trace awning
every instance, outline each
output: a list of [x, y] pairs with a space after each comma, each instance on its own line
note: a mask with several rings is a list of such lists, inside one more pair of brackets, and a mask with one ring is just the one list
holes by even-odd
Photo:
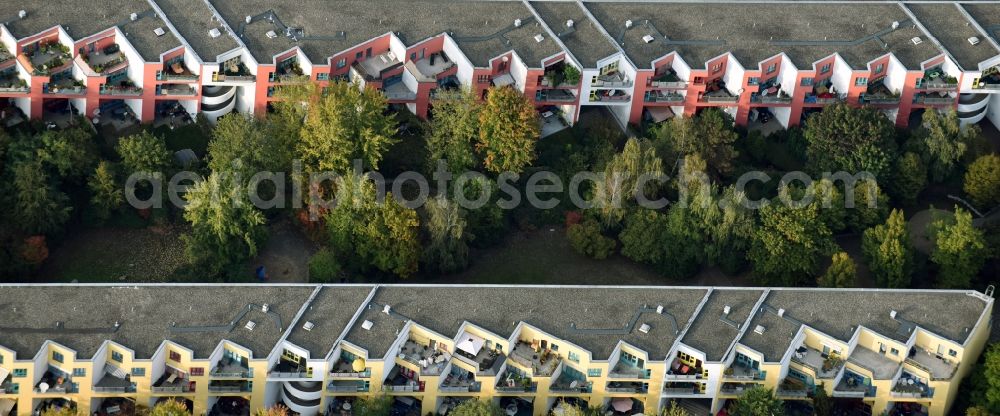
[[[9, 374], [9, 370], [6, 369], [2, 367], [0, 367], [0, 382], [2, 382]], [[4, 414], [5, 413], [0, 413], [0, 414]]]
[[0, 399], [0, 414], [6, 415], [9, 414], [17, 402], [11, 399]]
[[649, 113], [651, 119], [654, 123], [658, 123], [674, 117], [674, 112], [668, 107], [650, 107], [646, 109]]
[[500, 87], [508, 85], [514, 84], [515, 82], [512, 76], [508, 73], [501, 75], [492, 79], [492, 84], [496, 87]]
[[481, 350], [485, 342], [484, 339], [475, 335], [464, 332], [460, 338], [457, 348], [475, 357]]
[[612, 401], [612, 405], [615, 410], [619, 412], [627, 412], [633, 409], [633, 404], [632, 399], [628, 398], [619, 398]]

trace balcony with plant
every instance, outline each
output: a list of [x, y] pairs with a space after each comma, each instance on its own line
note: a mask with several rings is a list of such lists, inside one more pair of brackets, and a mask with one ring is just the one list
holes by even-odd
[[54, 73], [58, 73], [72, 65], [72, 57], [68, 47], [60, 43], [53, 41], [39, 41], [36, 48], [29, 48], [33, 51], [27, 58], [34, 75], [45, 76]]

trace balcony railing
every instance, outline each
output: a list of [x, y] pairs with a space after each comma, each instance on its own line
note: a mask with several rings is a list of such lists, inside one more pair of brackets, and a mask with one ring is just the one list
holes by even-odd
[[199, 75], [195, 74], [174, 74], [162, 71], [158, 71], [156, 79], [159, 81], [196, 81], [199, 79]]
[[383, 93], [388, 100], [415, 100], [417, 95], [415, 92], [386, 91], [383, 91]]
[[653, 88], [681, 89], [687, 88], [687, 83], [683, 81], [650, 81], [649, 86]]
[[195, 89], [188, 87], [186, 88], [175, 87], [171, 88], [163, 88], [159, 89], [157, 95], [164, 96], [193, 96], [197, 93]]
[[[213, 371], [210, 373], [210, 377], [221, 378], [252, 378], [252, 370], [243, 370], [241, 371]], [[274, 373], [271, 373], [271, 376], [274, 376]]]
[[304, 378], [308, 377], [308, 373], [304, 371], [290, 372], [283, 372], [273, 371], [268, 374], [270, 378]]
[[158, 387], [154, 386], [150, 388], [153, 393], [188, 393], [193, 391], [187, 384], [182, 386], [166, 386]]
[[664, 388], [663, 391], [666, 394], [702, 394], [699, 389], [692, 387], [687, 388]]
[[862, 101], [866, 103], [873, 104], [897, 104], [901, 101], [899, 97], [889, 96], [874, 96], [866, 95], [862, 97]]
[[96, 393], [134, 393], [136, 389], [129, 387], [122, 386], [106, 387], [101, 387], [96, 386], [92, 389]]
[[637, 370], [638, 371], [629, 372], [613, 371], [608, 374], [608, 378], [615, 379], [647, 379], [645, 371]]
[[231, 75], [221, 74], [217, 73], [213, 73], [213, 82], [256, 82], [256, 76], [252, 75]]
[[44, 89], [44, 93], [49, 94], [71, 94], [80, 95], [85, 94], [86, 90], [86, 86], [73, 86], [69, 87], [49, 87]]
[[955, 99], [951, 97], [918, 97], [917, 102], [922, 103], [926, 105], [949, 105], [954, 103]]
[[330, 373], [330, 377], [341, 378], [367, 378], [371, 376], [371, 371], [365, 371], [363, 372], [336, 372]]
[[597, 95], [592, 98], [592, 101], [601, 102], [619, 102], [628, 101], [631, 97], [628, 95]]
[[78, 389], [74, 387], [69, 387], [64, 386], [60, 387], [50, 387], [43, 393], [37, 386], [34, 390], [35, 393], [39, 394], [58, 393], [62, 394], [69, 393], [77, 393]]
[[683, 95], [677, 94], [670, 94], [664, 95], [654, 94], [650, 94], [645, 97], [645, 101], [652, 103], [670, 103], [682, 102], [686, 99]]
[[534, 392], [537, 387], [533, 384], [530, 386], [517, 385], [512, 387], [510, 386], [496, 386], [496, 391], [501, 392]]
[[334, 385], [332, 384], [327, 386], [327, 392], [366, 392], [367, 390], [361, 385]]
[[404, 385], [400, 386], [396, 385], [382, 385], [382, 392], [422, 392], [425, 390], [419, 385]]
[[639, 387], [606, 387], [606, 391], [610, 393], [645, 393], [646, 389]]
[[26, 86], [10, 86], [8, 87], [0, 87], [0, 93], [30, 93], [30, 87]]
[[788, 397], [803, 398], [808, 397], [808, 392], [804, 389], [795, 389], [777, 388], [777, 395], [781, 397]]
[[784, 104], [791, 103], [793, 97], [787, 96], [761, 96], [763, 97], [758, 97], [753, 101], [766, 104]]
[[246, 392], [250, 389], [246, 386], [214, 386], [210, 385], [208, 388], [208, 391], [213, 392], [227, 392], [225, 393], [234, 392]]
[[133, 87], [102, 87], [100, 90], [100, 95], [123, 96], [134, 96], [141, 95], [143, 90], [139, 87]]
[[442, 386], [439, 388], [439, 392], [444, 393], [458, 393], [479, 392], [481, 388], [477, 385], [472, 385], [470, 386]]
[[703, 96], [701, 101], [707, 103], [736, 103], [740, 97], [736, 96]]

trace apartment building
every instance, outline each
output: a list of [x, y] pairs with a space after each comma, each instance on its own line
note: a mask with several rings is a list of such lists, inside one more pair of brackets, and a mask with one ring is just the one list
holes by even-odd
[[716, 414], [749, 387], [764, 384], [793, 407], [808, 408], [817, 389], [825, 389], [839, 407], [864, 413], [945, 415], [990, 335], [993, 292], [955, 291], [677, 287], [583, 287], [396, 285], [0, 285], [0, 308], [6, 318], [0, 329], [0, 415], [25, 416], [45, 408], [70, 406], [90, 414], [125, 414], [173, 397], [186, 403], [195, 415], [246, 415], [250, 410], [281, 403], [300, 414], [349, 414], [356, 399], [376, 395], [392, 396], [392, 415], [444, 414], [466, 399], [493, 400], [510, 415], [541, 416], [559, 412], [570, 404], [599, 407], [616, 416], [656, 413], [663, 405], [675, 400], [696, 415]]
[[[546, 135], [575, 123], [586, 107], [604, 107], [622, 125], [661, 121], [716, 106], [731, 114], [738, 125], [751, 126], [767, 111], [783, 128], [800, 124], [808, 115], [836, 102], [877, 107], [899, 127], [908, 126], [929, 109], [956, 109], [964, 123], [1000, 120], [1000, 4], [976, 2], [893, 2], [719, 3], [546, 0], [527, 1], [377, 0], [271, 2], [264, 0], [115, 0], [77, 4], [3, 2], [0, 36], [0, 97], [32, 119], [56, 117], [69, 111], [93, 118], [160, 123], [201, 114], [212, 120], [232, 111], [264, 115], [281, 84], [310, 80], [322, 85], [334, 80], [351, 80], [361, 87], [381, 89], [390, 103], [426, 118], [437, 90], [465, 88], [482, 95], [491, 86], [511, 86], [526, 94], [537, 106]], [[565, 77], [569, 66], [581, 77]]]

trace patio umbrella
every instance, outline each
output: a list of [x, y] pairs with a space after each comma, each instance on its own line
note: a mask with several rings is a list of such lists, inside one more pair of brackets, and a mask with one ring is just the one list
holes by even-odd
[[618, 398], [613, 401], [612, 405], [615, 410], [619, 412], [627, 412], [631, 410], [633, 406], [632, 400], [628, 398]]
[[362, 372], [366, 368], [366, 364], [364, 359], [359, 357], [355, 359], [352, 363], [352, 369], [356, 372]]

